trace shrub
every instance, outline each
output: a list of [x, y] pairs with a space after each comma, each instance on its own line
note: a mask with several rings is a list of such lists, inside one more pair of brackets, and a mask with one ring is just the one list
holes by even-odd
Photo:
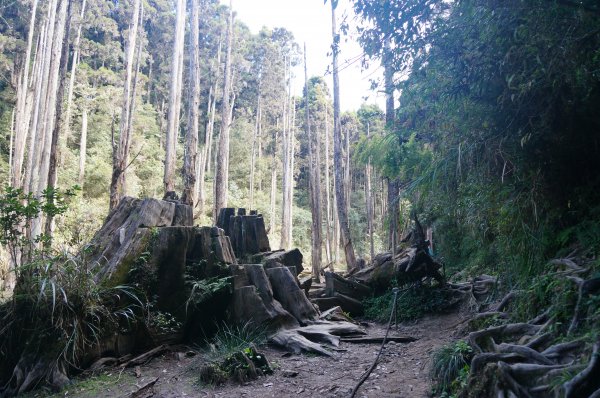
[[434, 353], [431, 372], [431, 376], [435, 383], [434, 390], [438, 393], [454, 394], [466, 385], [466, 381], [468, 377], [470, 369], [469, 365], [473, 354], [472, 348], [466, 342], [462, 340], [442, 347]]

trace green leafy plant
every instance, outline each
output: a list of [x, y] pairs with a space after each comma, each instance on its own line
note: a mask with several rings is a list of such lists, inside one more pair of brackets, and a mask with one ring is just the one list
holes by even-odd
[[469, 365], [473, 354], [472, 348], [464, 341], [461, 340], [456, 342], [442, 347], [434, 353], [433, 358], [431, 372], [431, 376], [435, 383], [434, 390], [439, 393], [453, 394], [459, 391], [466, 386], [470, 369]]
[[[398, 295], [397, 308], [397, 313], [398, 321], [414, 320], [420, 318], [426, 314], [440, 312], [447, 308], [448, 301], [448, 293], [441, 289], [433, 286], [423, 285], [418, 286], [412, 285], [404, 290]], [[383, 322], [388, 321], [392, 306], [393, 294], [391, 290], [387, 290], [384, 294], [365, 299], [363, 302], [365, 310], [365, 318]]]

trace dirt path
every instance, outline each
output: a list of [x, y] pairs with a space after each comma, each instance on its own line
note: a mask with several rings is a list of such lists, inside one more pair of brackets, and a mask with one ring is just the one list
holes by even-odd
[[[114, 370], [76, 384], [62, 392], [59, 396], [78, 397], [128, 397], [141, 386], [158, 377], [154, 390], [154, 397], [208, 397], [213, 398], [246, 397], [307, 397], [314, 398], [347, 397], [365, 370], [372, 365], [380, 344], [354, 344], [341, 342], [335, 358], [306, 355], [287, 356], [282, 352], [270, 347], [261, 349], [276, 370], [273, 374], [242, 385], [231, 383], [217, 387], [197, 385], [197, 376], [189, 370], [196, 358], [188, 358], [181, 354], [171, 353], [151, 361], [140, 369], [137, 378], [134, 369], [128, 369], [120, 373]], [[459, 314], [429, 316], [416, 323], [400, 325], [398, 332], [393, 327], [390, 335], [409, 335], [420, 339], [408, 344], [387, 343], [379, 364], [358, 392], [357, 397], [430, 397], [431, 383], [428, 376], [431, 353], [443, 344], [453, 340], [456, 326], [460, 321]], [[370, 335], [383, 335], [385, 331], [384, 325], [372, 324], [367, 329]]]

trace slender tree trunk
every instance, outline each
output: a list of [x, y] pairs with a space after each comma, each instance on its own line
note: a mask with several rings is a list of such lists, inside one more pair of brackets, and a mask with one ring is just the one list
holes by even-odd
[[310, 192], [312, 220], [311, 239], [312, 278], [318, 283], [320, 283], [320, 278], [322, 251], [322, 219], [321, 186], [320, 147], [319, 139], [315, 133], [311, 131], [309, 105], [309, 95], [308, 78], [306, 58], [306, 47], [305, 45], [304, 56], [305, 88], [306, 88], [305, 97], [305, 113], [306, 133], [309, 141], [310, 163]]
[[227, 36], [227, 48], [226, 53], [224, 78], [222, 107], [221, 112], [222, 116], [219, 136], [218, 151], [218, 160], [216, 165], [215, 184], [215, 195], [213, 217], [216, 223], [219, 209], [227, 207], [228, 196], [229, 158], [229, 138], [231, 124], [231, 120], [233, 105], [230, 101], [232, 72], [231, 74], [232, 54], [233, 26], [233, 9], [230, 1], [229, 18]]
[[176, 146], [180, 122], [181, 101], [182, 87], [183, 63], [183, 54], [185, 30], [186, 0], [177, 0], [176, 22], [172, 62], [170, 89], [169, 112], [165, 148], [164, 183], [164, 188], [165, 194], [174, 191], [175, 187], [174, 178], [176, 155]]
[[332, 224], [331, 219], [332, 215], [330, 177], [330, 154], [329, 156], [330, 148], [329, 125], [329, 121], [328, 112], [329, 114], [328, 104], [325, 104], [325, 161], [324, 165], [325, 185], [326, 211], [326, 246], [325, 244], [327, 264], [332, 263]]
[[294, 158], [295, 154], [294, 146], [295, 134], [296, 112], [295, 98], [292, 98], [291, 91], [291, 83], [289, 89], [288, 96], [291, 100], [290, 111], [290, 124], [288, 128], [289, 134], [289, 151], [288, 160], [289, 164], [288, 171], [288, 189], [287, 193], [288, 197], [287, 201], [289, 206], [288, 217], [288, 223], [289, 227], [288, 232], [288, 241], [292, 246], [293, 242], [293, 208], [294, 186], [294, 172], [295, 162]]
[[78, 183], [80, 187], [83, 187], [84, 181], [85, 172], [85, 168], [87, 149], [87, 141], [88, 119], [88, 111], [85, 105], [82, 111], [81, 132], [80, 140], [79, 161], [79, 174]]
[[[374, 210], [373, 199], [371, 183], [371, 175], [372, 171], [371, 161], [370, 157], [365, 169], [365, 184], [366, 204], [367, 222], [369, 238], [370, 246], [370, 256], [371, 262], [375, 256], [374, 249], [374, 227], [373, 222], [374, 214], [373, 216]], [[367, 121], [367, 140], [370, 136], [370, 127]]]
[[79, 55], [81, 35], [82, 33], [83, 19], [85, 14], [86, 4], [86, 0], [82, 0], [79, 18], [79, 23], [75, 40], [73, 44], [74, 50], [72, 60], [66, 105], [67, 105], [66, 110], [64, 124], [64, 131], [63, 145], [64, 147], [61, 151], [61, 158], [60, 163], [63, 164], [66, 151], [66, 147], [71, 134], [71, 124], [73, 100], [73, 95], [74, 91], [76, 70], [79, 62]]
[[14, 107], [11, 114], [10, 140], [9, 138], [9, 171], [8, 175], [12, 182], [13, 170], [13, 148], [14, 144], [15, 126], [15, 115], [16, 113]]
[[209, 91], [208, 113], [209, 112], [207, 124], [205, 131], [205, 139], [202, 158], [202, 164], [200, 165], [199, 188], [199, 213], [204, 215], [204, 210], [206, 198], [205, 185], [206, 184], [205, 177], [207, 173], [210, 173], [211, 167], [214, 126], [216, 111], [216, 100], [220, 77], [221, 52], [222, 45], [219, 41], [216, 65], [217, 64], [216, 72], [214, 80]]
[[[390, 177], [387, 179], [388, 189], [388, 198], [387, 202], [388, 208], [388, 249], [395, 253], [398, 241], [399, 205], [398, 199], [399, 191], [399, 183], [396, 177]], [[386, 43], [384, 57], [384, 74], [386, 98], [386, 127], [391, 130], [394, 124], [394, 95], [393, 97], [394, 87], [393, 78], [394, 72], [391, 63], [391, 56], [388, 43]]]
[[124, 175], [127, 166], [129, 154], [132, 127], [130, 123], [132, 120], [133, 109], [135, 98], [133, 93], [135, 84], [133, 70], [137, 36], [140, 17], [141, 0], [135, 0], [133, 7], [132, 18], [130, 22], [126, 52], [125, 75], [125, 80], [123, 92], [123, 100], [121, 112], [119, 142], [117, 146], [113, 141], [113, 167], [110, 190], [110, 210], [116, 207], [124, 193]]
[[345, 198], [346, 214], [349, 214], [351, 206], [351, 175], [350, 152], [350, 130], [346, 129], [344, 136], [345, 140], [344, 156], [344, 178]]
[[[50, 58], [46, 60], [47, 64], [45, 79], [45, 93], [41, 96], [43, 106], [41, 114], [40, 130], [37, 155], [35, 159], [36, 167], [35, 173], [32, 172], [33, 187], [32, 192], [39, 197], [48, 186], [48, 182], [51, 158], [55, 147], [53, 141], [54, 127], [57, 117], [57, 105], [61, 82], [60, 73], [64, 43], [65, 27], [67, 20], [67, 12], [69, 0], [62, 0], [55, 8], [53, 3], [49, 21], [52, 26], [51, 33], [48, 38], [50, 42], [46, 53]], [[42, 219], [41, 215], [32, 221], [30, 237], [36, 237], [41, 233], [42, 225]]]
[[270, 205], [270, 224], [269, 231], [272, 235], [275, 231], [276, 209], [276, 197], [277, 175], [277, 156], [278, 134], [278, 126], [276, 126], [273, 139], [273, 150], [271, 170], [271, 182]]
[[191, 21], [191, 53], [190, 67], [191, 71], [190, 76], [192, 88], [189, 104], [189, 115], [185, 141], [184, 165], [183, 172], [184, 188], [181, 200], [182, 202], [193, 206], [196, 201], [196, 197], [197, 191], [195, 191], [197, 170], [198, 124], [199, 118], [200, 96], [200, 54], [199, 31], [199, 14], [200, 0], [192, 0]]
[[20, 79], [17, 93], [16, 110], [14, 133], [14, 154], [11, 159], [11, 168], [10, 179], [12, 187], [22, 187], [23, 183], [22, 178], [25, 148], [29, 129], [29, 125], [31, 114], [27, 105], [31, 100], [29, 85], [30, 67], [34, 32], [36, 25], [36, 19], [38, 0], [34, 0], [32, 5], [25, 58]]
[[259, 128], [260, 124], [261, 110], [261, 83], [259, 79], [258, 88], [257, 102], [256, 113], [255, 128], [253, 133], [252, 146], [251, 158], [250, 181], [249, 193], [250, 195], [250, 204], [249, 208], [254, 210], [254, 200], [255, 178], [255, 171], [258, 141]]
[[334, 158], [335, 184], [338, 218], [339, 219], [341, 239], [343, 246], [348, 270], [354, 268], [356, 264], [356, 260], [352, 241], [350, 235], [348, 216], [345, 205], [346, 201], [343, 183], [342, 168], [342, 160], [340, 110], [339, 76], [338, 67], [339, 38], [337, 34], [335, 12], [335, 2], [331, 2], [332, 8], [332, 34], [334, 46], [333, 52], [333, 71], [334, 121]]
[[27, 192], [32, 192], [34, 187], [34, 172], [38, 174], [38, 170], [34, 170], [38, 165], [37, 160], [41, 145], [39, 137], [41, 132], [38, 132], [38, 122], [40, 118], [42, 103], [41, 95], [46, 86], [47, 82], [45, 78], [47, 75], [46, 69], [47, 61], [46, 50], [48, 46], [48, 39], [51, 10], [55, 3], [49, 5], [46, 17], [44, 19], [38, 40], [36, 54], [34, 64], [33, 85], [31, 107], [32, 105], [31, 116], [31, 124], [27, 126], [30, 130], [29, 139], [29, 144], [27, 160], [27, 166], [25, 170], [25, 175], [23, 183], [23, 189]]
[[[71, 21], [73, 17], [72, 12], [72, 0], [68, 0], [67, 7], [66, 25], [63, 33], [61, 54], [59, 70], [57, 98], [55, 107], [54, 124], [52, 131], [52, 140], [50, 146], [50, 163], [48, 167], [48, 188], [55, 188], [58, 177], [58, 140], [60, 136], [61, 120], [65, 87], [65, 83], [67, 76], [67, 62], [69, 58], [69, 41], [71, 34]], [[52, 230], [52, 216], [47, 218], [46, 229], [48, 235]]]
[[[288, 108], [288, 102], [286, 97], [283, 102], [282, 133], [282, 162], [283, 166], [282, 175], [282, 221], [280, 241], [280, 247], [286, 250], [290, 248], [289, 235], [289, 231], [291, 227], [289, 223], [290, 218], [289, 217], [290, 206], [288, 194], [289, 176], [289, 153]], [[284, 57], [284, 79], [286, 86], [289, 84], [288, 75], [288, 66], [287, 61]], [[287, 86], [285, 89], [287, 97]]]

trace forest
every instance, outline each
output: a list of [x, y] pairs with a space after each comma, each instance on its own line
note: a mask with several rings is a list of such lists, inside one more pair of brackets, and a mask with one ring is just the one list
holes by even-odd
[[[593, 0], [317, 0], [331, 21], [326, 73], [309, 76], [307, 49], [286, 26], [266, 26], [254, 33], [236, 13], [236, 2], [209, 0], [0, 0], [0, 237], [0, 396], [161, 397], [198, 396], [308, 396], [563, 397], [600, 397], [600, 88], [600, 5]], [[343, 110], [343, 41], [358, 39], [363, 70], [378, 69], [382, 76], [372, 78], [372, 91], [385, 94], [385, 105], [364, 102], [357, 110]]]

